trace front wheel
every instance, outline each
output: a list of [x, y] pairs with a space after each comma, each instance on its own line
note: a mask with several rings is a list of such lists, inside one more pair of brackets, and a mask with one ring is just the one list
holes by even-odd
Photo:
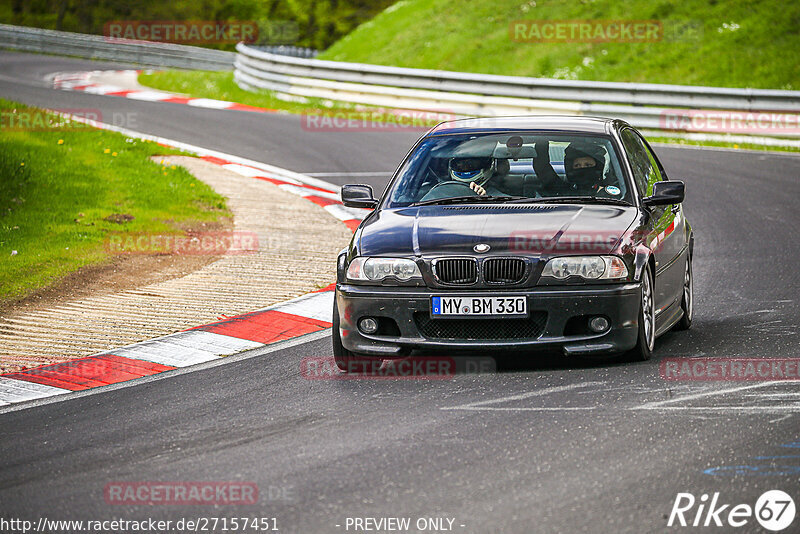
[[650, 359], [654, 348], [655, 338], [654, 287], [652, 271], [648, 263], [642, 277], [642, 283], [640, 307], [638, 319], [638, 337], [636, 345], [628, 354], [630, 361], [645, 361]]
[[675, 330], [687, 330], [692, 326], [693, 312], [693, 277], [691, 256], [687, 254], [687, 260], [685, 268], [685, 275], [684, 280], [683, 295], [681, 304], [681, 308], [683, 312], [683, 316], [674, 327]]
[[340, 322], [336, 298], [334, 295], [334, 300], [332, 326], [332, 344], [334, 360], [338, 368], [345, 373], [367, 373], [382, 363], [382, 359], [373, 357], [365, 356], [348, 350], [341, 344]]

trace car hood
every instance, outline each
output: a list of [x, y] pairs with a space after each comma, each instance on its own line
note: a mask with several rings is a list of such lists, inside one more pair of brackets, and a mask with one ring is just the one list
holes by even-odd
[[611, 252], [619, 238], [627, 231], [637, 217], [637, 209], [631, 206], [542, 204], [532, 205], [505, 204], [496, 206], [474, 205], [432, 206], [381, 210], [373, 214], [361, 229], [358, 254], [369, 256], [399, 256], [471, 255], [476, 244], [488, 244], [492, 253], [527, 254], [535, 255], [559, 253], [570, 254], [591, 253], [602, 254]]

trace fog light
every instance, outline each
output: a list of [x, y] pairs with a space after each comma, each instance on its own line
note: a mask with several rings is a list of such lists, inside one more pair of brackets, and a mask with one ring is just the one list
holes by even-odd
[[609, 321], [605, 317], [600, 316], [590, 319], [589, 326], [591, 330], [597, 333], [603, 332], [607, 330], [609, 326]]
[[378, 328], [378, 323], [376, 319], [369, 317], [364, 317], [359, 322], [359, 328], [363, 333], [368, 334], [373, 334], [377, 332]]

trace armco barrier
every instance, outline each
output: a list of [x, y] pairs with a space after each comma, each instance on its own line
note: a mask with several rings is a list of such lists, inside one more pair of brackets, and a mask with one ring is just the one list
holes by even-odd
[[765, 90], [629, 83], [598, 82], [491, 75], [338, 62], [277, 55], [239, 43], [237, 47], [234, 78], [241, 87], [251, 90], [267, 89], [293, 97], [312, 97], [379, 106], [432, 110], [475, 116], [493, 116], [505, 114], [552, 113], [619, 117], [641, 128], [663, 131], [706, 132], [795, 138], [800, 137], [800, 91]]
[[24, 27], [0, 24], [0, 48], [73, 56], [92, 59], [98, 59], [137, 64], [150, 67], [165, 67], [198, 70], [229, 70], [233, 68], [235, 53], [199, 47], [165, 43], [112, 39], [101, 36]]
[[210, 70], [234, 69], [235, 80], [241, 87], [251, 90], [268, 89], [290, 98], [311, 97], [368, 105], [444, 112], [455, 115], [486, 117], [517, 114], [565, 114], [607, 116], [620, 118], [651, 132], [718, 138], [763, 144], [797, 144], [800, 137], [800, 91], [769, 90], [545, 79], [392, 67], [320, 60], [296, 56], [311, 55], [316, 51], [294, 47], [271, 49], [274, 53], [240, 43], [236, 53], [175, 44], [109, 39], [105, 37], [0, 24], [0, 47], [140, 64], [144, 66]]

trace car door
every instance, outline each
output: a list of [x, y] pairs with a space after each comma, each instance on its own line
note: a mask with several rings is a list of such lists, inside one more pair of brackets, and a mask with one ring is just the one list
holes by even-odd
[[[647, 207], [652, 217], [652, 230], [646, 239], [655, 256], [656, 273], [655, 295], [656, 315], [662, 313], [679, 300], [682, 293], [683, 279], [683, 264], [680, 260], [685, 245], [685, 232], [681, 205]], [[620, 133], [640, 196], [644, 197], [652, 195], [653, 184], [667, 179], [657, 159], [641, 136], [631, 128], [626, 128]]]
[[[666, 226], [659, 235], [660, 242], [669, 256], [669, 263], [660, 265], [664, 269], [663, 277], [668, 287], [668, 293], [671, 300], [667, 305], [679, 306], [683, 293], [686, 255], [688, 251], [688, 243], [685, 219], [682, 204], [673, 204], [664, 207], [666, 216], [665, 221]], [[659, 160], [647, 141], [643, 141], [652, 165], [654, 165], [662, 180], [669, 180]]]

